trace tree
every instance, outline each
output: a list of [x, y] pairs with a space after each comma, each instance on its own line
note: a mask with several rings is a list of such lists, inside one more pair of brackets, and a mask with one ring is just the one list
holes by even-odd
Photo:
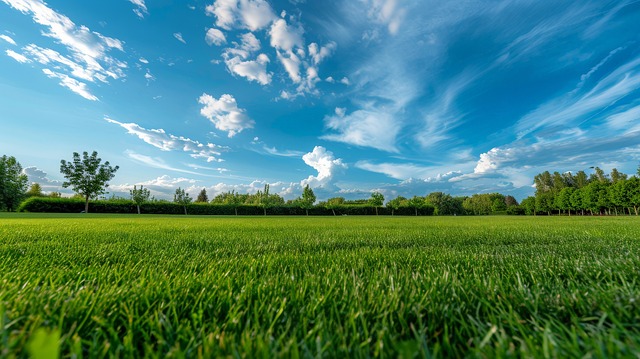
[[101, 165], [101, 160], [95, 150], [90, 156], [85, 150], [81, 158], [77, 152], [73, 152], [73, 162], [61, 161], [60, 171], [67, 180], [61, 185], [65, 188], [72, 187], [72, 190], [83, 197], [85, 201], [85, 213], [88, 213], [89, 200], [105, 193], [108, 186], [108, 182], [114, 177], [116, 172], [120, 166], [111, 167], [108, 161]]
[[150, 191], [142, 186], [138, 189], [134, 184], [134, 189], [130, 190], [130, 195], [132, 200], [136, 205], [138, 214], [140, 214], [140, 205], [145, 202], [149, 201], [150, 197]]
[[378, 215], [378, 207], [379, 207], [383, 206], [384, 202], [384, 196], [379, 192], [373, 192], [371, 195], [370, 199], [368, 201], [369, 204], [375, 207], [376, 215]]
[[195, 201], [197, 203], [207, 203], [209, 202], [205, 187], [203, 188], [198, 195]]
[[9, 157], [5, 155], [0, 158], [0, 209], [4, 208], [8, 211], [13, 211], [19, 204], [25, 196], [28, 184], [27, 183], [28, 179], [26, 175], [22, 173], [22, 167], [18, 161], [12, 156]]
[[345, 200], [343, 197], [333, 197], [335, 198], [330, 198], [324, 203], [324, 207], [327, 209], [331, 209], [332, 212], [334, 216], [336, 216], [335, 209], [344, 204]]
[[304, 187], [303, 191], [302, 196], [298, 202], [301, 208], [305, 209], [306, 213], [307, 217], [308, 215], [308, 210], [314, 206], [312, 205], [316, 202], [316, 197], [313, 191], [309, 186], [308, 184]]
[[42, 192], [42, 188], [40, 184], [38, 183], [32, 183], [32, 184], [26, 194], [27, 197], [43, 197], [44, 195]]
[[174, 203], [177, 203], [182, 205], [183, 206], [185, 215], [187, 215], [187, 208], [186, 206], [191, 203], [192, 199], [193, 198], [190, 198], [189, 194], [185, 192], [185, 190], [179, 187], [175, 192], [174, 197]]
[[407, 201], [408, 201], [405, 197], [399, 196], [394, 199], [388, 201], [386, 205], [387, 207], [391, 209], [392, 216], [394, 215], [395, 211], [399, 209], [401, 206], [406, 205]]
[[425, 201], [423, 197], [414, 196], [408, 201], [408, 205], [409, 207], [414, 209], [415, 212], [415, 216], [418, 216], [418, 209], [422, 208], [425, 204]]

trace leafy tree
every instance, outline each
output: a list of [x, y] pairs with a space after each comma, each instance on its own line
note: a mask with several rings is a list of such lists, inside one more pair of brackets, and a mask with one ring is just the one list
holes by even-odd
[[174, 203], [177, 203], [182, 205], [183, 206], [185, 215], [187, 215], [187, 205], [191, 203], [192, 199], [189, 195], [189, 194], [185, 192], [185, 190], [179, 187], [178, 187], [175, 192], [174, 197]]
[[499, 198], [495, 198], [492, 203], [491, 209], [492, 211], [492, 213], [498, 213], [506, 211], [507, 207], [505, 201], [504, 203], [504, 199]]
[[408, 207], [413, 208], [415, 212], [415, 216], [418, 216], [418, 209], [422, 208], [425, 204], [425, 200], [423, 197], [413, 196], [408, 202]]
[[64, 188], [71, 187], [76, 193], [84, 198], [85, 202], [85, 214], [88, 210], [89, 200], [107, 192], [104, 190], [108, 186], [108, 182], [115, 176], [115, 172], [119, 169], [119, 166], [111, 167], [107, 160], [103, 165], [95, 150], [90, 156], [85, 150], [81, 158], [77, 152], [73, 152], [73, 162], [61, 161], [60, 171], [67, 180], [62, 185]]
[[382, 206], [384, 202], [384, 197], [381, 193], [377, 192], [373, 192], [371, 195], [370, 199], [368, 201], [369, 204], [375, 207], [376, 215], [378, 215], [378, 207]]
[[388, 201], [386, 205], [387, 207], [391, 209], [392, 216], [393, 214], [394, 216], [394, 212], [403, 206], [406, 206], [408, 201], [405, 197], [401, 196], [399, 196], [394, 199]]
[[509, 195], [508, 195], [504, 197], [504, 201], [507, 207], [517, 206], [519, 205], [517, 200], [513, 196]]
[[25, 196], [28, 184], [27, 183], [28, 179], [26, 175], [22, 173], [22, 167], [15, 157], [3, 155], [0, 159], [0, 209], [4, 208], [8, 211], [13, 211], [19, 204]]
[[457, 212], [456, 210], [457, 208], [456, 202], [452, 196], [448, 194], [441, 192], [431, 192], [426, 198], [426, 202], [431, 204], [435, 209], [433, 214], [440, 215], [451, 215]]
[[53, 198], [61, 198], [62, 196], [63, 195], [59, 192], [57, 192], [53, 191], [55, 192], [50, 192], [48, 195], [48, 197]]
[[573, 207], [571, 200], [572, 195], [576, 188], [570, 187], [564, 187], [556, 197], [556, 207], [560, 210], [564, 210], [568, 211], [569, 216], [571, 216], [571, 211]]
[[629, 205], [633, 207], [636, 217], [638, 214], [638, 209], [640, 206], [640, 173], [639, 173], [638, 177], [631, 177], [629, 180], [625, 181], [625, 192], [627, 193]]
[[535, 197], [531, 196], [522, 200], [520, 205], [524, 210], [526, 215], [535, 215], [536, 213], [536, 209], [535, 205], [536, 201], [535, 202]]
[[335, 209], [337, 208], [345, 202], [345, 198], [341, 197], [333, 197], [335, 198], [330, 198], [323, 204], [326, 209], [330, 209], [332, 212], [334, 216], [336, 216]]
[[306, 213], [307, 217], [308, 215], [308, 210], [314, 206], [312, 205], [316, 202], [316, 197], [313, 191], [309, 186], [308, 184], [304, 187], [301, 199], [298, 202], [301, 208], [305, 209]]
[[140, 214], [140, 206], [141, 204], [149, 201], [150, 197], [150, 191], [142, 186], [138, 189], [134, 184], [134, 189], [130, 190], [130, 193], [131, 199], [136, 205], [137, 209], [137, 213]]
[[198, 195], [195, 202], [198, 203], [208, 203], [209, 201], [205, 188], [203, 188]]
[[38, 183], [33, 183], [30, 187], [26, 194], [27, 197], [42, 197], [44, 196], [41, 185]]

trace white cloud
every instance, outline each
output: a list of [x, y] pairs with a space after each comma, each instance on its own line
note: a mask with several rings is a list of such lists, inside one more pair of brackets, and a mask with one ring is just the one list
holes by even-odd
[[148, 68], [144, 76], [147, 81], [155, 81], [155, 78], [151, 73], [149, 69]]
[[205, 11], [207, 15], [216, 17], [216, 25], [226, 30], [230, 30], [234, 28], [242, 28], [254, 31], [263, 29], [269, 25], [273, 20], [277, 18], [269, 3], [263, 0], [217, 0], [211, 5], [206, 6]]
[[35, 22], [48, 28], [48, 32], [43, 33], [44, 36], [51, 37], [67, 47], [76, 61], [85, 63], [88, 68], [96, 72], [104, 72], [104, 68], [98, 62], [104, 62], [105, 64], [117, 67], [126, 67], [126, 65], [106, 55], [106, 52], [113, 48], [123, 51], [122, 43], [120, 40], [104, 36], [97, 32], [92, 31], [85, 26], [78, 26], [67, 17], [54, 11], [40, 0], [1, 0], [15, 9], [25, 14], [31, 14]]
[[181, 33], [179, 32], [173, 34], [174, 38], [178, 40], [180, 42], [184, 44], [186, 44], [186, 42], [183, 37]]
[[252, 128], [255, 122], [246, 115], [244, 109], [239, 108], [235, 98], [228, 94], [224, 94], [218, 99], [204, 93], [197, 101], [204, 106], [200, 111], [201, 115], [208, 119], [214, 124], [216, 128], [222, 131], [228, 132], [228, 137], [232, 137], [245, 129]]
[[144, 18], [145, 14], [148, 14], [148, 10], [145, 3], [145, 0], [129, 0], [130, 2], [136, 6], [136, 7], [133, 11], [140, 19]]
[[345, 114], [343, 109], [336, 109], [336, 115], [329, 116], [325, 117], [325, 124], [328, 129], [338, 132], [322, 136], [323, 139], [351, 144], [366, 147], [370, 147], [389, 152], [399, 152], [395, 145], [395, 140], [400, 130], [401, 126], [392, 114], [381, 109], [371, 107], [367, 109], [358, 110], [350, 114]]
[[311, 43], [308, 47], [308, 53], [311, 58], [314, 65], [318, 65], [326, 58], [330, 56], [337, 46], [335, 42], [331, 42], [326, 45], [321, 47], [316, 43]]
[[1, 33], [0, 38], [8, 43], [13, 45], [17, 45], [13, 38], [9, 37], [8, 35], [2, 34]]
[[77, 94], [88, 100], [95, 101], [99, 99], [89, 92], [86, 84], [79, 81], [70, 77], [65, 74], [58, 73], [45, 68], [42, 72], [50, 78], [56, 78], [61, 80], [59, 84], [64, 87], [65, 87]]
[[279, 50], [288, 51], [292, 51], [296, 48], [304, 48], [304, 41], [302, 37], [304, 30], [300, 27], [293, 27], [287, 24], [286, 20], [282, 19], [279, 19], [274, 22], [269, 31], [270, 38], [271, 38], [270, 42], [271, 46]]
[[343, 163], [342, 159], [336, 159], [331, 151], [327, 151], [323, 146], [315, 146], [312, 152], [305, 154], [302, 158], [305, 164], [314, 168], [318, 172], [317, 176], [309, 176], [308, 178], [301, 181], [301, 186], [305, 186], [308, 185], [313, 188], [320, 187], [326, 187], [330, 185], [331, 181], [336, 173], [347, 168], [346, 164]]
[[[26, 174], [30, 183], [39, 183], [44, 193], [45, 192], [61, 192], [65, 191], [62, 187], [62, 182], [57, 180], [50, 179], [46, 172], [34, 166], [30, 166], [23, 169], [22, 173]], [[70, 193], [70, 190], [66, 190], [66, 192]]]
[[225, 36], [223, 32], [218, 29], [214, 28], [209, 28], [206, 33], [205, 40], [208, 45], [214, 45], [219, 46], [223, 44], [227, 41]]
[[350, 81], [347, 77], [343, 77], [340, 81], [340, 83], [341, 83], [348, 86], [349, 84], [350, 86]]
[[6, 51], [6, 55], [21, 63], [25, 63], [30, 62], [32, 61], [23, 55], [15, 52], [15, 51], [8, 49]]
[[107, 122], [118, 125], [126, 129], [128, 133], [136, 136], [145, 142], [163, 151], [183, 151], [189, 153], [192, 158], [202, 158], [209, 162], [218, 162], [222, 161], [219, 157], [224, 147], [209, 143], [204, 144], [181, 136], [176, 136], [171, 134], [167, 134], [163, 129], [146, 129], [134, 123], [122, 123], [108, 118], [104, 118]]
[[371, 19], [378, 23], [386, 25], [389, 33], [393, 35], [397, 34], [406, 14], [406, 10], [398, 5], [398, 0], [366, 0], [364, 3], [370, 7], [368, 14]]
[[241, 36], [241, 43], [234, 43], [236, 47], [224, 49], [223, 58], [228, 70], [232, 73], [246, 78], [250, 81], [255, 81], [263, 85], [267, 85], [271, 82], [272, 74], [267, 72], [267, 66], [270, 61], [267, 55], [263, 54], [259, 54], [255, 60], [247, 60], [254, 52], [260, 50], [260, 42], [252, 33], [248, 33]]
[[448, 170], [441, 166], [424, 166], [411, 163], [373, 163], [369, 161], [358, 161], [355, 165], [355, 167], [372, 172], [384, 174], [392, 178], [400, 180], [418, 179], [429, 182], [434, 182], [443, 181], [456, 176], [462, 175], [462, 172], [458, 170], [454, 171]]
[[145, 64], [149, 64], [149, 62], [146, 58], [140, 57], [138, 61]]

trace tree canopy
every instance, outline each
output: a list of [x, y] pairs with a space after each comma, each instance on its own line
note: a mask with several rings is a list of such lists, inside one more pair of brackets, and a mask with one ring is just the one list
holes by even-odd
[[28, 184], [27, 183], [28, 179], [26, 175], [22, 173], [22, 167], [15, 157], [3, 155], [0, 159], [0, 209], [6, 209], [7, 211], [11, 211], [15, 210], [23, 199], [25, 198]]
[[66, 179], [61, 186], [65, 188], [71, 187], [73, 191], [82, 196], [85, 200], [85, 213], [88, 213], [89, 200], [105, 193], [108, 186], [108, 181], [112, 180], [120, 166], [111, 167], [108, 160], [104, 164], [96, 151], [90, 155], [85, 151], [80, 158], [80, 153], [74, 152], [72, 163], [61, 159], [60, 171]]

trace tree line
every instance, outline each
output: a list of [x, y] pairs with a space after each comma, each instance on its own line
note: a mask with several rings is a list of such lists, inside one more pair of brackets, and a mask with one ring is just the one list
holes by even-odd
[[[442, 192], [432, 192], [425, 196], [414, 196], [410, 198], [398, 196], [385, 202], [384, 194], [373, 192], [369, 198], [348, 200], [343, 197], [335, 197], [316, 203], [316, 195], [308, 185], [304, 187], [301, 196], [288, 201], [276, 193], [272, 193], [268, 184], [254, 194], [231, 191], [218, 194], [210, 200], [204, 187], [195, 199], [180, 187], [175, 190], [172, 202], [181, 206], [186, 215], [191, 203], [227, 206], [238, 216], [238, 208], [245, 206], [261, 207], [264, 216], [273, 208], [300, 208], [309, 216], [309, 210], [321, 208], [335, 215], [357, 207], [371, 208], [377, 216], [384, 207], [385, 214], [479, 215], [502, 214], [520, 215], [553, 214], [581, 215], [610, 214], [638, 214], [640, 203], [640, 167], [636, 175], [630, 176], [615, 169], [609, 174], [594, 166], [594, 173], [588, 176], [585, 171], [558, 173], [543, 172], [534, 177], [535, 195], [524, 199], [520, 204], [513, 196], [497, 193], [475, 194], [471, 196], [455, 196]], [[83, 199], [85, 212], [89, 212], [89, 202], [106, 193], [107, 186], [119, 168], [101, 160], [95, 152], [73, 153], [72, 161], [61, 160], [60, 171], [66, 179], [62, 187], [71, 187], [76, 194], [72, 198]], [[6, 156], [0, 157], [0, 210], [15, 211], [23, 200], [34, 197], [61, 197], [60, 192], [52, 192], [45, 196], [40, 185], [34, 182], [28, 189], [28, 180], [16, 158]], [[135, 205], [137, 213], [141, 214], [141, 206], [146, 203], [165, 203], [170, 201], [154, 199], [149, 189], [136, 185], [130, 190], [129, 198], [110, 198], [116, 201], [130, 201]]]
[[536, 189], [535, 195], [525, 198], [521, 204], [526, 214], [537, 214], [544, 213], [548, 215], [554, 214], [581, 215], [604, 215], [633, 214], [638, 215], [640, 204], [640, 166], [635, 176], [630, 176], [620, 172], [614, 168], [609, 175], [597, 167], [592, 167], [594, 173], [587, 175], [585, 171], [579, 171], [575, 174], [568, 172], [563, 173], [546, 171], [535, 176], [534, 181]]

